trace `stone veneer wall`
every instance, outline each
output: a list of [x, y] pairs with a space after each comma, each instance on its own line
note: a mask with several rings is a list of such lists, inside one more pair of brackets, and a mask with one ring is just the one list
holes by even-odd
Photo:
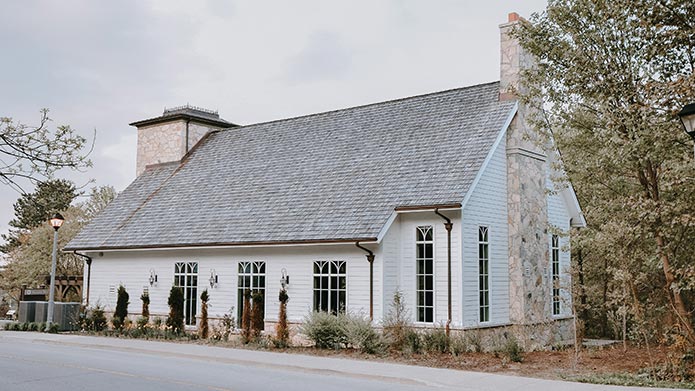
[[138, 128], [137, 154], [136, 161], [136, 176], [139, 176], [150, 165], [178, 161], [182, 159], [190, 149], [194, 147], [206, 134], [215, 128], [193, 122], [189, 122], [188, 131], [188, 140], [186, 140], [186, 120], [176, 120], [168, 122]]
[[[549, 168], [545, 151], [541, 148], [540, 135], [528, 124], [529, 108], [520, 102], [518, 112], [507, 133], [508, 193], [509, 247], [510, 297], [510, 321], [529, 334], [528, 340], [542, 340], [546, 333], [540, 325], [551, 325], [556, 322], [550, 315], [549, 252], [548, 229], [548, 207], [546, 183], [546, 174]], [[523, 21], [515, 14], [510, 14], [509, 22], [500, 26], [501, 38], [501, 66], [500, 99], [516, 99], [517, 94], [524, 91], [520, 82], [520, 73], [522, 69], [532, 66], [533, 62], [529, 55], [525, 53], [511, 33]], [[559, 328], [562, 322], [557, 320]], [[549, 326], [550, 330], [556, 326]]]

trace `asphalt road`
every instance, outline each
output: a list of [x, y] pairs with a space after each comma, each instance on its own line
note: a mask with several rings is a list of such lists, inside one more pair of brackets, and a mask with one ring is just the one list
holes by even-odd
[[336, 390], [527, 390], [540, 391], [549, 390], [642, 390], [638, 388], [611, 387], [431, 368], [374, 362], [222, 348], [197, 345], [83, 336], [0, 331], [0, 391], [45, 390], [68, 391], [85, 390], [96, 391], [125, 390], [317, 390], [325, 391]]

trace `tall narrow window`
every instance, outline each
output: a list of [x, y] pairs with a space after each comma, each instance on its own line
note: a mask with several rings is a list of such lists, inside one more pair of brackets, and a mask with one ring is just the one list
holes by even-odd
[[197, 301], [197, 284], [198, 262], [175, 262], [174, 282], [174, 286], [182, 288], [184, 295], [184, 309], [185, 325], [196, 325]]
[[478, 255], [479, 261], [479, 318], [480, 322], [489, 322], [490, 311], [489, 284], [489, 235], [488, 228], [481, 226], [478, 233], [478, 247], [479, 251]]
[[261, 261], [256, 261], [252, 262], [239, 262], [238, 267], [238, 289], [237, 298], [238, 318], [240, 323], [243, 316], [244, 298], [244, 293], [248, 290], [252, 293], [261, 293], [262, 299], [252, 302], [252, 306], [260, 305], [263, 320], [264, 318], [265, 279], [266, 267], [265, 262]]
[[433, 246], [433, 230], [432, 226], [421, 226], [416, 229], [416, 303], [417, 322], [423, 322], [430, 323], [434, 322], [434, 269]]
[[552, 235], [551, 242], [551, 253], [552, 275], [552, 315], [559, 315], [560, 313], [560, 258], [559, 239], [557, 235]]
[[345, 312], [346, 302], [346, 261], [316, 261], [313, 268], [314, 288], [314, 310], [329, 312], [335, 314]]

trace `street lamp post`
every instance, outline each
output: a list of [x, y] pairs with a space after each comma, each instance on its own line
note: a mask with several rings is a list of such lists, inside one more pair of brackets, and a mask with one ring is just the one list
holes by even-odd
[[687, 134], [695, 141], [695, 103], [692, 103], [685, 106], [678, 114], [679, 117]]
[[53, 322], [55, 291], [55, 278], [57, 259], [58, 235], [58, 229], [62, 226], [64, 219], [62, 215], [57, 212], [49, 221], [50, 225], [54, 228], [54, 235], [52, 255], [52, 260], [49, 293], [49, 300], [47, 318], [46, 331], [50, 331], [50, 327]]

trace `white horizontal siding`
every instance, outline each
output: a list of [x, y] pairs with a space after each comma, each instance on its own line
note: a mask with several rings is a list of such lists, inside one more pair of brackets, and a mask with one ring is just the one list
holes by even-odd
[[489, 230], [489, 250], [490, 324], [501, 324], [509, 322], [509, 290], [507, 184], [506, 144], [504, 138], [495, 151], [463, 211], [462, 242], [462, 257], [463, 261], [462, 282], [463, 324], [467, 327], [479, 325], [479, 291], [478, 234], [479, 226], [486, 226]]
[[[290, 277], [288, 311], [288, 319], [293, 322], [301, 321], [313, 308], [313, 261], [340, 260], [347, 262], [347, 308], [350, 312], [369, 314], [369, 265], [363, 251], [351, 244], [347, 245], [217, 249], [199, 250], [192, 249], [180, 250], [106, 252], [102, 257], [93, 253], [90, 305], [100, 304], [108, 311], [114, 311], [117, 295], [109, 293], [109, 286], [123, 284], [130, 294], [129, 313], [139, 315], [141, 308], [140, 296], [144, 286], [149, 288], [151, 301], [150, 308], [151, 315], [165, 317], [168, 313], [167, 298], [173, 282], [175, 262], [199, 262], [198, 294], [207, 288], [210, 295], [209, 317], [213, 318], [222, 316], [234, 306], [233, 316], [237, 314], [237, 269], [239, 261], [266, 261], [266, 321], [277, 321], [281, 271], [284, 267]], [[377, 255], [375, 262], [375, 314], [381, 314], [381, 260]], [[217, 286], [211, 289], [208, 282], [211, 269], [215, 269], [219, 277]], [[148, 281], [151, 268], [158, 274], [158, 283], [151, 288]]]
[[[434, 316], [434, 325], [445, 325], [448, 317], [448, 299], [447, 234], [444, 225], [444, 220], [432, 211], [424, 212], [403, 213], [399, 216], [400, 224], [400, 245], [399, 280], [398, 284], [404, 295], [404, 301], [410, 313], [412, 319], [416, 320], [416, 276], [415, 272], [416, 262], [416, 248], [415, 243], [417, 226], [432, 226], [434, 231], [434, 293], [435, 297]], [[450, 210], [440, 211], [453, 221], [451, 249], [452, 248], [452, 327], [460, 326], [460, 304], [458, 298], [460, 294], [459, 286], [460, 266], [460, 240], [461, 234], [460, 211]]]

